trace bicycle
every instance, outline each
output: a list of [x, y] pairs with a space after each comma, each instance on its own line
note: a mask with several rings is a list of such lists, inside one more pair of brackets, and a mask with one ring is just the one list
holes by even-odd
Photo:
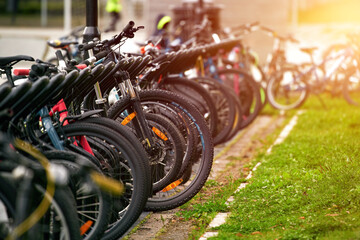
[[[282, 78], [275, 78], [270, 79], [267, 90], [268, 99], [270, 104], [274, 107], [281, 110], [287, 110], [299, 107], [303, 104], [310, 93], [313, 93], [317, 95], [324, 106], [324, 104], [318, 94], [323, 93], [330, 84], [334, 86], [347, 86], [337, 82], [340, 81], [344, 81], [347, 74], [347, 71], [352, 72], [352, 66], [348, 69], [343, 69], [343, 65], [353, 58], [354, 54], [351, 48], [344, 49], [331, 56], [324, 59], [319, 63], [316, 64], [313, 59], [312, 54], [315, 49], [313, 48], [303, 48], [302, 51], [310, 55], [311, 59], [310, 65], [306, 70], [301, 69], [301, 66], [292, 69], [292, 74], [286, 76], [283, 71], [279, 74], [285, 77]], [[342, 76], [341, 80], [333, 76]], [[333, 84], [332, 80], [338, 81]], [[326, 65], [330, 65], [327, 67], [323, 67]]]
[[[74, 156], [73, 163], [77, 165], [81, 171], [69, 173], [65, 168], [48, 161], [47, 158], [31, 145], [18, 139], [11, 144], [18, 150], [17, 154], [11, 149], [9, 143], [1, 134], [1, 149], [2, 161], [0, 164], [0, 177], [2, 180], [0, 185], [1, 201], [6, 204], [9, 220], [8, 225], [3, 227], [7, 228], [8, 235], [6, 239], [13, 239], [22, 235], [27, 236], [27, 239], [45, 239], [50, 236], [53, 239], [80, 239], [80, 228], [76, 214], [75, 203], [67, 185], [68, 180], [72, 177], [79, 177], [85, 180], [91, 186], [97, 185], [104, 189], [112, 194], [121, 194], [123, 187], [113, 180], [108, 179], [94, 172], [92, 166], [88, 164], [87, 159], [81, 159], [80, 156]], [[9, 176], [8, 171], [18, 171], [18, 176]], [[34, 158], [40, 162], [44, 170], [35, 162], [29, 158]], [[12, 230], [8, 228], [12, 225], [10, 218], [13, 218], [15, 226]], [[9, 190], [16, 185], [19, 184], [19, 188], [13, 191]], [[62, 155], [58, 155], [56, 159], [62, 159]], [[41, 177], [46, 173], [47, 178]], [[53, 170], [57, 167], [57, 171]]]
[[[142, 152], [142, 147], [139, 142], [138, 149], [131, 147], [137, 143], [137, 138], [132, 137], [131, 133], [125, 130], [114, 132], [108, 128], [98, 126], [94, 124], [83, 130], [83, 134], [77, 135], [80, 140], [82, 136], [90, 135], [86, 139], [95, 139], [95, 145], [91, 141], [89, 149], [100, 151], [111, 151], [113, 155], [107, 155], [109, 161], [115, 162], [114, 168], [107, 168], [111, 173], [112, 169], [118, 174], [122, 171], [122, 175], [114, 175], [115, 178], [120, 179], [132, 187], [127, 189], [127, 193], [118, 200], [131, 204], [131, 206], [125, 205], [121, 217], [117, 216], [113, 222], [115, 222], [113, 230], [107, 231], [107, 234], [111, 234], [121, 235], [138, 217], [145, 203], [150, 190], [150, 175], [146, 160], [147, 160], [146, 154]], [[13, 106], [18, 106], [19, 112], [16, 112], [16, 118], [12, 120], [12, 126], [21, 126], [21, 129], [26, 129], [26, 136], [35, 143], [41, 143], [43, 148], [52, 149], [49, 136], [40, 129], [36, 117], [37, 109], [41, 109], [43, 105], [51, 101], [58, 102], [66, 93], [63, 87], [67, 84], [69, 85], [78, 83], [74, 79], [73, 74], [69, 73], [65, 82], [61, 74], [56, 77], [51, 78], [49, 83], [46, 77], [41, 77], [33, 84], [30, 82], [21, 85], [9, 93], [8, 95], [0, 105], [5, 108], [7, 107], [17, 109]], [[99, 158], [100, 154], [95, 157], [83, 150], [81, 142], [69, 141], [69, 136], [64, 135], [64, 131], [74, 130], [79, 129], [79, 125], [70, 124], [71, 128], [58, 122], [57, 126], [60, 143], [66, 148], [81, 154], [101, 166], [100, 161], [101, 159], [103, 164], [104, 157]], [[99, 147], [98, 143], [103, 141], [99, 140], [104, 137], [108, 135], [108, 139], [105, 138], [108, 143]], [[24, 116], [28, 116], [25, 125], [20, 125], [19, 119]], [[84, 70], [85, 74], [80, 74], [76, 80], [82, 80], [89, 72]], [[68, 116], [68, 121], [71, 122], [81, 117], [74, 117]], [[86, 233], [85, 237], [89, 237], [93, 234]], [[17, 130], [21, 136], [25, 132]], [[122, 157], [118, 156], [119, 152], [123, 154]], [[119, 150], [114, 151], [112, 146]], [[20, 97], [23, 93], [27, 93], [24, 96]], [[26, 100], [32, 100], [25, 104]], [[93, 230], [99, 224], [95, 224]], [[62, 90], [59, 93], [56, 89]], [[17, 129], [12, 128], [11, 132]], [[122, 136], [118, 136], [121, 131]], [[135, 193], [137, 197], [132, 196]], [[105, 215], [109, 212], [103, 212]], [[15, 98], [16, 102], [12, 102]], [[118, 159], [118, 162], [113, 160]], [[44, 86], [43, 83], [48, 84]]]

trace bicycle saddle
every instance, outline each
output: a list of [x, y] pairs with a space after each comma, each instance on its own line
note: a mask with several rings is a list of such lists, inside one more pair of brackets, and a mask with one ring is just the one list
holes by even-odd
[[32, 82], [28, 80], [27, 81], [23, 83], [15, 88], [12, 88], [11, 92], [0, 102], [0, 110], [4, 109], [5, 108], [10, 108], [10, 106], [22, 96], [31, 88], [32, 84]]
[[300, 48], [301, 51], [310, 55], [312, 55], [314, 51], [318, 49], [317, 47], [311, 47], [307, 48]]
[[98, 64], [98, 65], [91, 69], [91, 74], [81, 81], [77, 80], [76, 81], [74, 85], [75, 88], [79, 88], [80, 89], [84, 86], [90, 83], [87, 82], [91, 81], [91, 79], [95, 78], [100, 75], [103, 70], [104, 70], [105, 66], [102, 64]]
[[127, 60], [129, 59], [122, 59], [117, 63], [121, 65], [120, 68], [123, 70], [127, 68], [130, 64], [131, 63]]
[[127, 61], [126, 65], [122, 66], [122, 68], [121, 69], [125, 71], [127, 71], [128, 68], [132, 65], [135, 60], [135, 58], [133, 57], [129, 57], [131, 58], [126, 59]]
[[95, 83], [102, 80], [116, 65], [115, 62], [108, 62], [104, 67], [100, 74], [93, 78], [89, 80], [89, 84], [88, 82], [87, 86], [88, 87], [92, 88]]
[[96, 76], [87, 80], [87, 84], [83, 86], [80, 93], [82, 98], [83, 98], [95, 87], [93, 87], [96, 82], [98, 82], [102, 80], [115, 66], [116, 65], [115, 62], [108, 62], [104, 67], [102, 71]]
[[136, 57], [132, 57], [134, 58], [134, 61], [126, 70], [128, 73], [129, 71], [129, 75], [142, 61], [144, 59], [140, 56]]
[[76, 80], [76, 81], [73, 88], [76, 92], [71, 92], [76, 95], [74, 96], [68, 93], [67, 94], [65, 101], [66, 103], [70, 101], [77, 100], [82, 101], [84, 92], [86, 92], [85, 94], [93, 87], [94, 81], [100, 74], [104, 71], [105, 67], [103, 64], [98, 64], [97, 66], [92, 69], [91, 70], [91, 74], [84, 79], [80, 80], [82, 81]]
[[115, 86], [116, 83], [113, 78], [117, 71], [118, 72], [120, 70], [126, 61], [125, 59], [120, 61], [119, 61], [110, 72], [105, 75], [99, 82], [100, 82], [100, 86], [103, 91], [105, 90], [105, 91]]
[[53, 102], [57, 102], [63, 97], [61, 97], [64, 90], [68, 88], [67, 87], [72, 85], [75, 80], [80, 76], [79, 72], [80, 71], [74, 70], [67, 74], [66, 75], [64, 80], [60, 85], [59, 83], [58, 87], [53, 91], [57, 94], [53, 96], [52, 100]]
[[142, 62], [136, 66], [130, 74], [129, 72], [131, 80], [132, 79], [134, 79], [139, 75], [140, 75], [150, 62], [152, 58], [151, 56], [145, 56], [142, 60]]
[[29, 56], [25, 55], [15, 55], [17, 56], [1, 57], [0, 58], [0, 67], [5, 67], [12, 64], [9, 63], [15, 63], [23, 60], [28, 61], [35, 61], [35, 59]]
[[40, 92], [36, 95], [28, 105], [29, 105], [27, 108], [37, 112], [45, 105], [49, 102], [52, 97], [57, 93], [54, 91], [57, 87], [59, 85], [63, 82], [65, 77], [64, 74], [60, 73], [50, 78], [49, 84]]
[[187, 60], [190, 60], [186, 57], [189, 56], [190, 50], [186, 49], [187, 50], [181, 50], [177, 52], [174, 58], [171, 62], [170, 68], [166, 70], [170, 73], [179, 73], [183, 71], [184, 67], [184, 62], [185, 64]]
[[49, 81], [49, 77], [45, 76], [40, 78], [35, 82], [33, 83], [30, 89], [11, 106], [11, 108], [14, 112], [16, 116], [17, 115], [24, 110], [25, 110], [24, 107], [25, 106], [44, 88], [48, 85]]
[[6, 97], [11, 91], [12, 88], [11, 87], [8, 83], [3, 83], [5, 84], [0, 85], [0, 101]]
[[66, 94], [69, 90], [73, 88], [82, 82], [91, 75], [91, 68], [89, 67], [86, 68], [81, 70], [78, 77], [70, 84], [66, 86], [65, 87], [62, 92]]
[[[151, 75], [153, 76], [151, 77], [160, 76], [160, 74], [164, 74], [170, 71], [168, 70], [173, 66], [173, 62], [177, 59], [179, 54], [181, 54], [181, 50], [176, 52], [171, 52], [168, 54], [167, 55], [165, 59], [165, 57], [161, 58], [162, 56], [156, 59], [160, 61], [157, 61], [157, 63], [161, 64], [162, 67], [160, 69], [156, 69]], [[165, 62], [169, 62], [169, 64], [164, 64], [162, 63], [167, 63]], [[152, 78], [148, 78], [149, 80]]]

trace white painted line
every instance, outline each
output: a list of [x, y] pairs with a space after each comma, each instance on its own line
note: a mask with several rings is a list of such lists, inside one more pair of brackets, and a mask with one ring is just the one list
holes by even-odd
[[261, 164], [259, 161], [254, 167], [252, 170], [253, 171], [250, 171], [248, 175], [245, 179], [246, 180], [247, 180], [251, 178], [252, 178], [252, 174]]
[[218, 232], [206, 232], [203, 236], [198, 239], [201, 240], [206, 240], [211, 237], [214, 237], [218, 235]]
[[234, 193], [236, 193], [240, 191], [241, 189], [245, 188], [248, 183], [241, 183], [240, 185]]
[[234, 200], [234, 197], [232, 196], [230, 196], [225, 203], [228, 207]]
[[218, 213], [209, 225], [209, 228], [213, 228], [218, 227], [225, 223], [226, 219], [229, 214], [230, 213]]

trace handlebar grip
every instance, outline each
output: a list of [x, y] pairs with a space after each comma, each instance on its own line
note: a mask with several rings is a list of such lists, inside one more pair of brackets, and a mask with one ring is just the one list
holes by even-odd
[[77, 64], [79, 65], [75, 65], [75, 67], [81, 70], [86, 68], [88, 66], [85, 64]]
[[16, 76], [22, 76], [29, 75], [30, 69], [14, 69], [13, 74]]
[[108, 51], [102, 51], [98, 53], [94, 56], [96, 59], [97, 60], [101, 59], [107, 56], [108, 55]]
[[97, 42], [91, 42], [87, 43], [79, 44], [78, 47], [79, 51], [84, 51], [94, 48], [96, 46]]
[[107, 56], [109, 52], [110, 51], [103, 50], [105, 51], [102, 51], [98, 53], [92, 57], [89, 58], [83, 61], [83, 64], [90, 65], [96, 61]]
[[46, 67], [42, 65], [39, 64], [35, 64], [31, 66], [31, 71], [35, 73], [35, 74], [40, 76], [44, 74], [46, 70]]
[[125, 33], [127, 33], [133, 28], [135, 24], [134, 21], [128, 21], [130, 22], [126, 25], [122, 31]]

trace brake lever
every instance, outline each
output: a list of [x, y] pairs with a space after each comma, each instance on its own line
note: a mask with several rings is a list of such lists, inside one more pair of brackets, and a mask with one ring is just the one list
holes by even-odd
[[136, 29], [136, 31], [141, 30], [139, 29], [144, 29], [146, 27], [142, 26], [138, 26]]

